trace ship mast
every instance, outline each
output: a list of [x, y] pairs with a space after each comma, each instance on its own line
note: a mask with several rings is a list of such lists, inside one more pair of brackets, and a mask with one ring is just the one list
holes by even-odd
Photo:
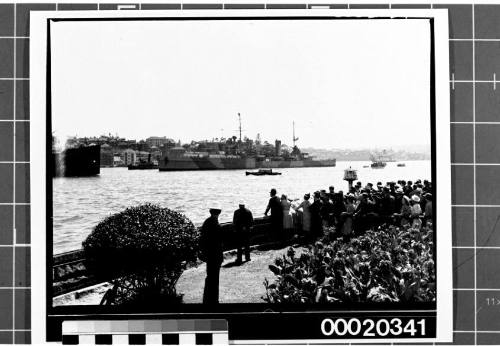
[[240, 113], [238, 113], [239, 121], [239, 140], [241, 144], [242, 141], [242, 132], [241, 121], [241, 117]]
[[293, 147], [297, 146], [296, 145], [296, 140], [297, 142], [299, 138], [297, 137], [295, 137], [295, 123], [293, 120]]

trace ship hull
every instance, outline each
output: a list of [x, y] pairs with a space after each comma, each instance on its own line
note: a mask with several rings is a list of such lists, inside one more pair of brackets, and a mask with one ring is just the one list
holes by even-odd
[[306, 160], [258, 161], [253, 158], [212, 158], [208, 157], [198, 158], [172, 158], [164, 157], [161, 161], [159, 167], [159, 171], [177, 171], [200, 170], [223, 170], [238, 169], [283, 168], [321, 167], [336, 167], [336, 159], [326, 160]]
[[96, 145], [92, 146], [66, 149], [63, 153], [52, 153], [52, 177], [80, 177], [95, 176], [100, 174], [100, 145]]
[[157, 169], [158, 167], [157, 165], [151, 164], [141, 164], [137, 165], [131, 165], [127, 166], [128, 168], [128, 170], [142, 170]]

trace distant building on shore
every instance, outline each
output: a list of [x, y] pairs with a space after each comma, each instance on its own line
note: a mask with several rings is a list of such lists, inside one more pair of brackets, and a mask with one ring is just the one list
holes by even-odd
[[169, 143], [176, 143], [171, 139], [170, 139], [165, 136], [161, 137], [155, 136], [151, 136], [146, 139], [146, 143], [150, 146], [148, 147], [154, 147], [152, 146], [159, 148], [163, 147], [164, 144]]
[[122, 152], [122, 158], [123, 164], [127, 166], [129, 165], [133, 165], [135, 164], [137, 159], [136, 157], [136, 153], [134, 150], [130, 149], [127, 149]]
[[101, 145], [100, 158], [100, 166], [103, 167], [113, 167], [114, 165], [114, 161], [113, 157], [114, 157], [112, 149], [110, 145], [105, 143], [106, 144]]
[[135, 160], [134, 164], [141, 162], [149, 162], [151, 159], [151, 153], [146, 151], [137, 151], [135, 152], [136, 156], [136, 162]]
[[116, 167], [121, 167], [125, 166], [124, 162], [121, 156], [115, 154], [113, 157], [113, 166]]
[[153, 161], [153, 154], [147, 151], [139, 151], [131, 149], [125, 149], [121, 154], [121, 165], [124, 166], [135, 165], [139, 163], [144, 163], [148, 162]]

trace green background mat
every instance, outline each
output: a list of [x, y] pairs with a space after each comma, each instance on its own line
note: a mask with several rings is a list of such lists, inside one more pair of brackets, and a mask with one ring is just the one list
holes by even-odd
[[[450, 18], [451, 151], [453, 232], [454, 344], [500, 345], [500, 215], [500, 87], [496, 81], [500, 76], [500, 5], [439, 5], [435, 3], [420, 5], [365, 5], [331, 4], [332, 8], [449, 8]], [[30, 123], [29, 100], [29, 12], [41, 10], [117, 10], [118, 4], [8, 4], [0, 4], [0, 317], [0, 343], [30, 343], [31, 318], [30, 313], [31, 290], [30, 273], [30, 232], [38, 231], [30, 229], [30, 185], [29, 129]], [[126, 8], [145, 10], [156, 9], [239, 9], [311, 8], [314, 4], [289, 5], [263, 4], [240, 5], [220, 4], [137, 4]]]

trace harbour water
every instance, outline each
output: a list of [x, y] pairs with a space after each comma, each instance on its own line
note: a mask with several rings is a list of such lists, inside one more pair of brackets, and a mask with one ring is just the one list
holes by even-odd
[[54, 178], [53, 210], [54, 214], [54, 254], [80, 249], [82, 242], [96, 225], [107, 216], [129, 207], [148, 202], [155, 203], [183, 213], [197, 225], [201, 224], [208, 215], [208, 209], [217, 204], [222, 210], [220, 222], [231, 221], [233, 212], [242, 200], [257, 218], [263, 216], [269, 197], [269, 190], [273, 187], [277, 189], [279, 195], [286, 194], [288, 198], [301, 200], [304, 193], [325, 189], [333, 185], [336, 191], [347, 191], [347, 182], [343, 180], [344, 169], [351, 167], [358, 170], [358, 178], [364, 184], [368, 182], [374, 183], [401, 180], [431, 179], [431, 161], [407, 161], [405, 167], [397, 167], [397, 162], [390, 162], [382, 169], [362, 168], [371, 162], [357, 161], [351, 162], [337, 161], [337, 167], [322, 167], [275, 169], [283, 175], [269, 176], [246, 176], [244, 170], [160, 172], [156, 170], [136, 170], [130, 171], [126, 168], [102, 168], [98, 177]]

